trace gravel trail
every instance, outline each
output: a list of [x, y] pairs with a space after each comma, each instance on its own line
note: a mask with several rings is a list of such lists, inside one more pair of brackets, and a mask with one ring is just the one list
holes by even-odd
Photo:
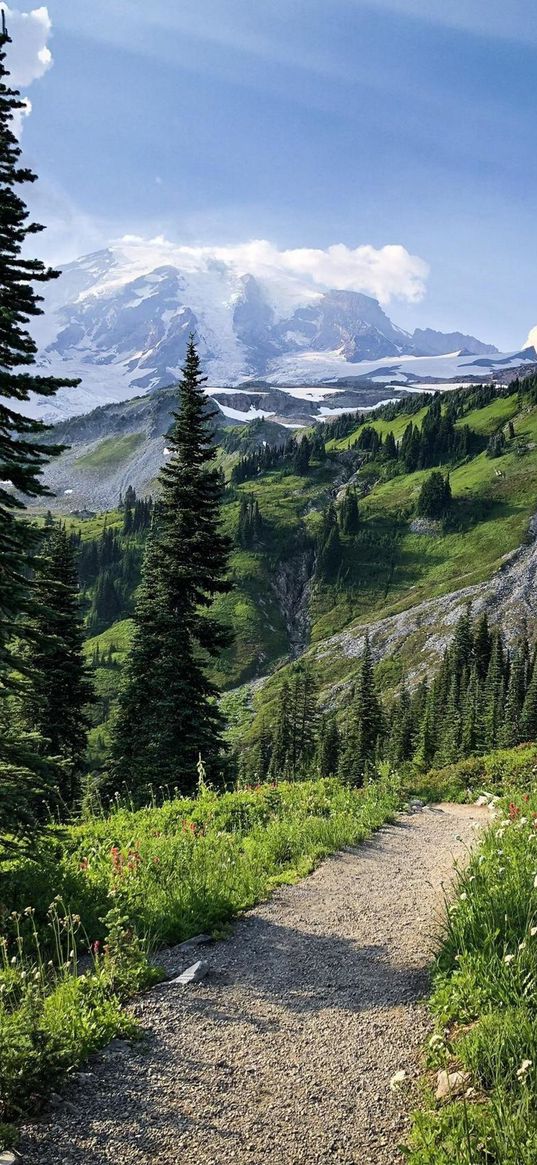
[[415, 1077], [429, 1024], [425, 1006], [432, 939], [442, 903], [442, 887], [452, 876], [454, 859], [464, 860], [480, 826], [487, 824], [487, 811], [471, 806], [440, 805], [400, 818], [364, 845], [329, 858], [312, 875], [295, 886], [279, 889], [268, 901], [241, 917], [227, 941], [187, 952], [177, 948], [166, 953], [167, 969], [177, 974], [201, 956], [211, 967], [204, 981], [184, 987], [165, 983], [143, 996], [134, 1007], [148, 1038], [140, 1045], [116, 1041], [70, 1084], [58, 1109], [25, 1128], [19, 1150], [27, 1165], [272, 1165], [394, 1165], [404, 1160], [397, 1149], [405, 1135], [408, 1094], [390, 1091], [389, 1080], [400, 1068]]

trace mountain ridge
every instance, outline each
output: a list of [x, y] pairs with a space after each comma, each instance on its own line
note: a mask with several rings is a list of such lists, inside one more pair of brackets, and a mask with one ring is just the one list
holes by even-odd
[[431, 377], [441, 381], [469, 377], [477, 380], [516, 363], [535, 360], [535, 349], [504, 356], [493, 346], [463, 332], [443, 333], [427, 327], [408, 333], [392, 322], [377, 299], [360, 291], [324, 287], [294, 273], [270, 270], [254, 274], [228, 261], [207, 257], [195, 262], [161, 246], [132, 241], [97, 251], [65, 266], [62, 277], [46, 292], [44, 316], [37, 321], [36, 335], [42, 372], [82, 378], [80, 388], [62, 391], [54, 399], [32, 403], [31, 408], [46, 420], [56, 420], [166, 387], [178, 378], [189, 333], [195, 332], [211, 389], [234, 387], [259, 378], [278, 388], [331, 384], [345, 376], [385, 384], [418, 384]]

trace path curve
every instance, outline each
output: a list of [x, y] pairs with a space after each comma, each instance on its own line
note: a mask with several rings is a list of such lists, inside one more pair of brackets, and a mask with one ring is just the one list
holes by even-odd
[[272, 1165], [399, 1165], [408, 1097], [390, 1090], [390, 1078], [400, 1069], [416, 1077], [429, 1022], [425, 1006], [432, 939], [442, 903], [442, 885], [451, 879], [454, 860], [464, 860], [487, 813], [474, 806], [440, 805], [397, 820], [364, 845], [328, 858], [307, 880], [282, 889], [238, 921], [229, 940], [197, 952], [167, 952], [168, 968], [178, 973], [202, 954], [212, 968], [205, 981], [185, 987], [162, 985], [142, 997], [134, 1009], [149, 1037], [145, 1047], [115, 1041], [69, 1088], [58, 1110], [24, 1130], [19, 1152], [29, 1165]]

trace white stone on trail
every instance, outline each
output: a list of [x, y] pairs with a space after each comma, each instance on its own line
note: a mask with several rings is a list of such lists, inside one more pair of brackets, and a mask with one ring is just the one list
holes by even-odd
[[180, 975], [169, 981], [168, 985], [187, 985], [201, 981], [207, 975], [209, 968], [208, 963], [203, 960], [199, 960], [188, 968]]
[[437, 1073], [437, 1087], [435, 1096], [437, 1100], [449, 1099], [455, 1095], [460, 1093], [468, 1083], [471, 1075], [467, 1072], [457, 1071], [449, 1073], [445, 1070], [442, 1070]]
[[14, 1153], [10, 1151], [4, 1151], [0, 1153], [0, 1165], [16, 1165], [16, 1157]]

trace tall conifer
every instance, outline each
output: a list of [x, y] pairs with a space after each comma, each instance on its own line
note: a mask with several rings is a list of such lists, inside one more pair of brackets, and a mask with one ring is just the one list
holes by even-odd
[[79, 782], [85, 754], [88, 724], [86, 710], [92, 698], [92, 688], [83, 657], [84, 636], [79, 604], [78, 578], [73, 548], [65, 529], [57, 527], [48, 534], [36, 571], [35, 588], [38, 601], [32, 623], [33, 643], [28, 652], [29, 674], [28, 690], [22, 702], [28, 730], [37, 730], [42, 740], [40, 751], [61, 759], [62, 765], [59, 786], [63, 804], [73, 806], [79, 791]]
[[10, 715], [10, 692], [13, 688], [13, 642], [24, 644], [35, 609], [35, 591], [31, 575], [41, 539], [37, 528], [22, 517], [26, 499], [41, 497], [47, 492], [40, 478], [45, 463], [60, 449], [41, 442], [48, 426], [23, 414], [20, 408], [34, 394], [41, 398], [51, 396], [61, 387], [75, 386], [77, 381], [37, 375], [34, 368], [37, 349], [26, 325], [43, 311], [33, 284], [45, 284], [60, 274], [22, 254], [29, 238], [44, 229], [29, 220], [29, 212], [18, 189], [37, 178], [31, 170], [20, 164], [21, 150], [13, 129], [13, 120], [25, 106], [18, 92], [9, 85], [6, 51], [10, 41], [3, 12], [0, 30], [0, 448], [0, 798], [0, 834], [12, 829], [21, 838], [32, 836], [55, 775], [45, 757], [40, 756], [37, 734], [24, 735]]
[[166, 442], [172, 453], [159, 475], [160, 492], [146, 551], [142, 581], [134, 617], [135, 629], [113, 737], [112, 784], [122, 783], [141, 797], [150, 786], [173, 783], [188, 791], [196, 781], [196, 765], [200, 754], [211, 778], [219, 778], [223, 761], [223, 721], [215, 700], [216, 690], [208, 675], [208, 663], [229, 643], [230, 635], [210, 611], [216, 597], [230, 590], [227, 571], [230, 542], [219, 527], [223, 479], [214, 464], [216, 452], [204, 390], [199, 358], [191, 337], [179, 386], [180, 404]]

